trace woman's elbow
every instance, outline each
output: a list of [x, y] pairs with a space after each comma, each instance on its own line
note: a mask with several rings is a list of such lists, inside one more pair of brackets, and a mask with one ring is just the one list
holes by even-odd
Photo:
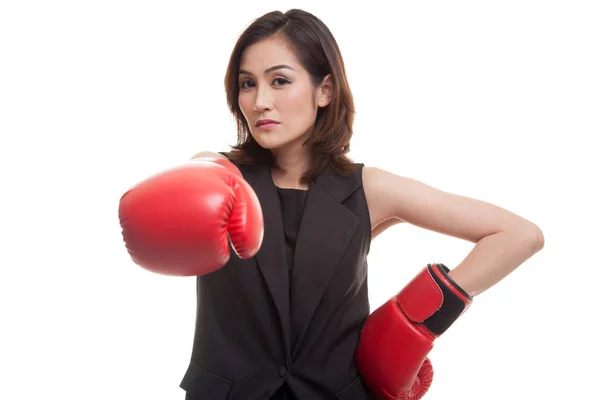
[[534, 253], [539, 251], [544, 247], [545, 241], [544, 235], [542, 231], [538, 226], [534, 224], [530, 229], [530, 233], [528, 233], [528, 240], [531, 244], [533, 248]]

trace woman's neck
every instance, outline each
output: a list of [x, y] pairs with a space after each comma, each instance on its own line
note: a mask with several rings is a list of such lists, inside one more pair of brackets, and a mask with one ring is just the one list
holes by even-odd
[[295, 153], [291, 154], [277, 154], [275, 158], [276, 160], [276, 166], [272, 167], [271, 174], [272, 178], [276, 186], [285, 188], [308, 189], [308, 184], [301, 183], [302, 175], [309, 170], [311, 163], [310, 155], [307, 153]]

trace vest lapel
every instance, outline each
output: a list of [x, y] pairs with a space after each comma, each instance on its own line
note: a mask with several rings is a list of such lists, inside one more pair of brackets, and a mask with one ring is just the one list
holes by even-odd
[[289, 279], [285, 248], [285, 242], [281, 207], [276, 188], [272, 180], [269, 166], [265, 164], [253, 166], [244, 166], [240, 169], [248, 183], [252, 186], [259, 200], [263, 212], [264, 224], [264, 233], [262, 245], [257, 254], [256, 259], [278, 312], [285, 341], [290, 352], [290, 322], [289, 299]]
[[292, 340], [294, 344], [300, 343], [312, 317], [326, 290], [330, 283], [331, 279], [359, 225], [359, 218], [340, 203], [359, 187], [360, 183], [355, 174], [348, 177], [340, 177], [326, 167], [321, 173], [311, 184], [307, 197], [296, 245], [291, 292], [291, 311], [293, 315], [291, 328]]

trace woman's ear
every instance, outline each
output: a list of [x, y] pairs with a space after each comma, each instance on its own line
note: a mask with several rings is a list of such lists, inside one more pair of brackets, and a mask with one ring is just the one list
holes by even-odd
[[317, 103], [318, 107], [325, 107], [331, 102], [333, 94], [333, 85], [330, 73], [323, 80], [319, 86], [317, 90]]

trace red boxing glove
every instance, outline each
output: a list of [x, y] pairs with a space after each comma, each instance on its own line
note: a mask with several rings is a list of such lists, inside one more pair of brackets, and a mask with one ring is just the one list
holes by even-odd
[[371, 314], [367, 319], [363, 327], [355, 355], [358, 370], [365, 384], [378, 400], [421, 399], [430, 387], [433, 377], [433, 369], [427, 355], [433, 347], [434, 340], [446, 331], [471, 304], [472, 298], [448, 276], [449, 269], [442, 264], [428, 264], [406, 287]]
[[132, 260], [143, 268], [159, 274], [183, 276], [204, 275], [221, 268], [230, 258], [229, 241], [240, 258], [250, 258], [257, 253], [262, 243], [264, 226], [262, 210], [256, 195], [234, 164], [224, 159], [197, 158], [144, 180], [125, 193], [120, 200], [119, 215], [124, 242]]

